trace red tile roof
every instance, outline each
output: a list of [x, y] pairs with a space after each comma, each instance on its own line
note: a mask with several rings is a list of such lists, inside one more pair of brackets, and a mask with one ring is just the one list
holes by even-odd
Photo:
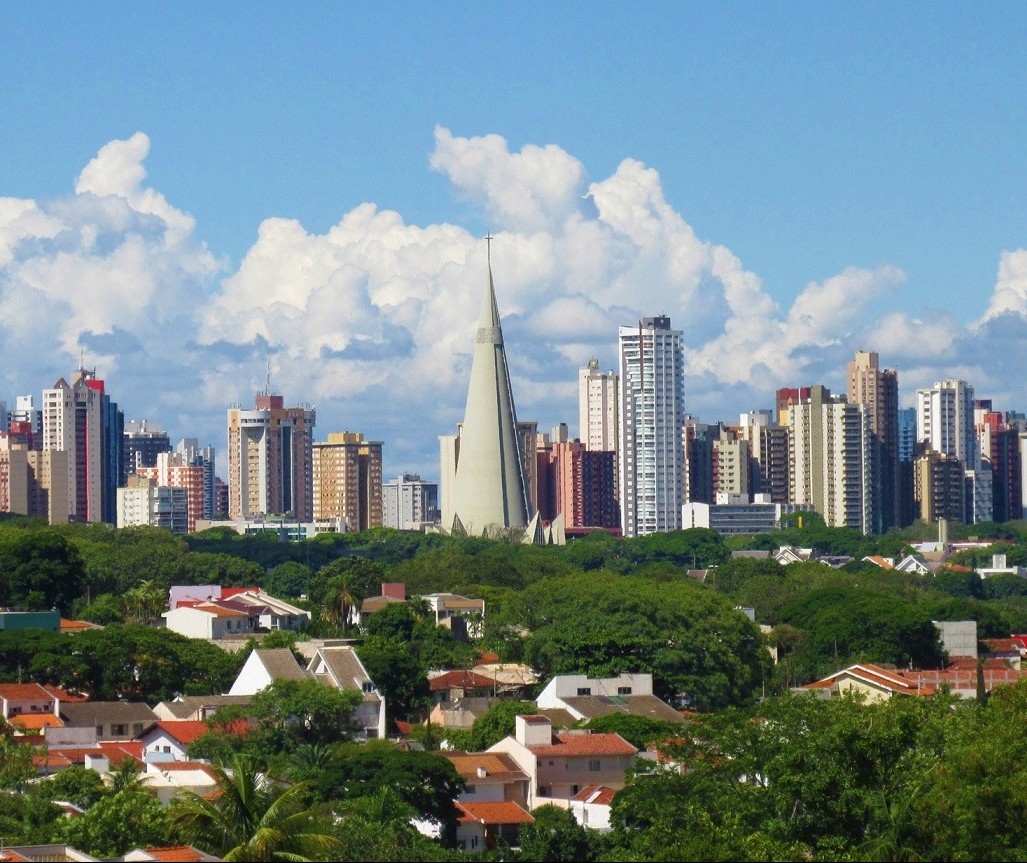
[[592, 804], [607, 805], [611, 804], [617, 792], [613, 789], [606, 786], [598, 785], [588, 785], [571, 798], [573, 801]]
[[465, 822], [480, 822], [486, 825], [521, 824], [534, 823], [534, 818], [523, 807], [512, 801], [500, 802], [457, 802], [455, 807], [462, 812], [458, 820]]
[[639, 750], [619, 735], [614, 733], [595, 733], [589, 734], [557, 733], [553, 735], [557, 742], [550, 745], [534, 746], [528, 747], [534, 755], [560, 756], [619, 755], [636, 755]]
[[205, 721], [199, 720], [162, 720], [157, 723], [156, 727], [162, 730], [170, 737], [178, 742], [186, 745], [190, 744], [203, 735], [209, 733], [210, 729]]
[[935, 693], [935, 689], [924, 685], [925, 681], [913, 680], [904, 677], [902, 672], [887, 670], [871, 664], [865, 663], [851, 666], [827, 677], [799, 688], [803, 691], [831, 689], [837, 684], [839, 678], [845, 676], [852, 677], [895, 694], [903, 694], [927, 696]]
[[41, 686], [35, 683], [28, 683], [24, 684], [16, 683], [5, 683], [0, 685], [0, 697], [12, 701], [25, 701], [53, 699], [53, 696], [49, 693]]
[[[458, 773], [471, 784], [489, 781], [496, 783], [503, 783], [527, 780], [527, 776], [508, 754], [496, 752], [469, 753], [461, 751], [452, 751], [442, 753], [445, 758], [451, 762]], [[478, 769], [484, 769], [486, 776], [479, 776]]]
[[67, 690], [60, 687], [45, 684], [41, 686], [47, 693], [51, 695], [59, 701], [65, 703], [81, 703], [89, 700], [89, 695], [74, 694]]

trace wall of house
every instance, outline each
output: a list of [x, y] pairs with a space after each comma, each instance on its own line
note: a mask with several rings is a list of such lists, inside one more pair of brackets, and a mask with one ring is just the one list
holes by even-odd
[[210, 614], [190, 608], [178, 608], [163, 615], [166, 621], [167, 629], [190, 638], [211, 639], [214, 635], [213, 622], [215, 618]]
[[[600, 784], [616, 789], [624, 788], [625, 775], [635, 756], [595, 755], [578, 757], [542, 756], [538, 758], [537, 779], [537, 798], [531, 802], [533, 806], [546, 802], [545, 797], [568, 799], [587, 785]], [[547, 789], [549, 794], [543, 794]]]
[[858, 680], [841, 678], [838, 682], [837, 686], [840, 696], [851, 692], [860, 694], [865, 698], [868, 703], [880, 702], [889, 698], [890, 694], [870, 685]]

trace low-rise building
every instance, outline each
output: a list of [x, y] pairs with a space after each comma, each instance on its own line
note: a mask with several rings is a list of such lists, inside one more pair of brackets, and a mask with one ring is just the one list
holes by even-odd
[[507, 753], [529, 777], [529, 809], [547, 803], [558, 802], [568, 805], [571, 798], [588, 785], [604, 785], [617, 790], [625, 786], [627, 773], [638, 753], [637, 748], [617, 734], [571, 731], [554, 733], [550, 719], [542, 715], [516, 716], [514, 735], [504, 738], [487, 751]]
[[679, 712], [653, 694], [652, 685], [652, 675], [647, 673], [623, 674], [610, 678], [590, 678], [585, 675], [560, 675], [553, 678], [538, 696], [536, 703], [540, 710], [565, 710], [573, 719], [586, 721], [608, 715], [621, 714], [638, 716], [670, 722], [683, 723], [685, 719]]
[[145, 704], [140, 702], [108, 701], [87, 701], [78, 703], [61, 704], [59, 711], [67, 728], [94, 728], [98, 741], [130, 740], [139, 737], [146, 729], [157, 721], [156, 713]]

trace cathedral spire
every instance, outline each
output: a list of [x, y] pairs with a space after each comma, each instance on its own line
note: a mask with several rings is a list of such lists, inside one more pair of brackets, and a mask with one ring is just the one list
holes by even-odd
[[[477, 331], [463, 426], [460, 435], [453, 495], [453, 510], [459, 522], [468, 533], [481, 535], [490, 529], [525, 528], [528, 518], [516, 418], [490, 261]], [[491, 237], [487, 237], [490, 252]]]

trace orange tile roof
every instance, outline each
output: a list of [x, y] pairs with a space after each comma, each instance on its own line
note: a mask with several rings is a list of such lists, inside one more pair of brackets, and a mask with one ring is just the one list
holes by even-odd
[[61, 632], [77, 631], [81, 630], [97, 628], [97, 625], [87, 621], [66, 619], [61, 618], [60, 623], [60, 628]]
[[559, 742], [549, 745], [527, 747], [534, 755], [560, 756], [615, 755], [636, 755], [639, 750], [619, 735], [614, 733], [573, 734], [567, 733], [555, 733], [554, 738]]
[[457, 802], [456, 806], [462, 813], [459, 820], [463, 822], [479, 822], [490, 825], [533, 823], [535, 819], [523, 807], [512, 801], [503, 801], [499, 802]]
[[37, 730], [50, 727], [64, 727], [64, 722], [57, 716], [51, 713], [34, 713], [32, 714], [20, 714], [13, 716], [9, 719], [10, 724], [17, 728], [27, 730]]
[[168, 861], [168, 863], [200, 863], [204, 861], [216, 859], [188, 845], [180, 845], [157, 848], [148, 848], [144, 849], [151, 859], [157, 861]]
[[[489, 780], [500, 783], [524, 780], [528, 778], [508, 754], [494, 752], [470, 753], [459, 751], [443, 752], [444, 757], [452, 763], [457, 772], [472, 784]], [[480, 767], [487, 773], [483, 778], [477, 774]]]
[[204, 603], [194, 606], [196, 610], [202, 611], [208, 613], [217, 618], [229, 618], [248, 617], [247, 613], [216, 604], [212, 603]]

